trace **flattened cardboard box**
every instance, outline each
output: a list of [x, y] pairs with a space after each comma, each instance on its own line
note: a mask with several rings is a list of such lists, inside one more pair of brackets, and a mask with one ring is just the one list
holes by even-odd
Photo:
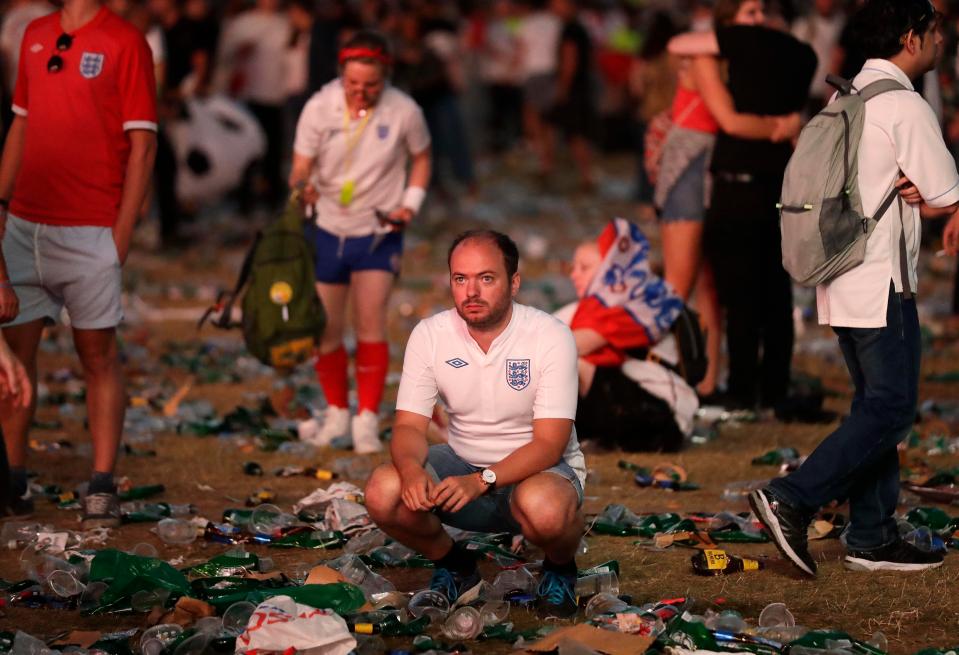
[[578, 642], [607, 655], [638, 655], [644, 653], [653, 642], [653, 637], [635, 635], [605, 630], [585, 624], [578, 624], [573, 626], [562, 628], [554, 631], [542, 639], [528, 646], [523, 650], [515, 651], [512, 655], [526, 655], [530, 653], [549, 653], [557, 650], [561, 642], [568, 640]]

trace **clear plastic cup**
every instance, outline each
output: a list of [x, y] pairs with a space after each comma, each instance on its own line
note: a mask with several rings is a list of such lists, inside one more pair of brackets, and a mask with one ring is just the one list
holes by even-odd
[[99, 605], [100, 599], [104, 592], [109, 588], [108, 584], [102, 581], [96, 581], [87, 583], [80, 597], [78, 606], [81, 612], [91, 610]]
[[487, 627], [505, 622], [509, 615], [510, 607], [510, 603], [506, 601], [496, 600], [492, 600], [484, 603], [479, 609], [483, 625]]
[[601, 592], [593, 596], [586, 605], [585, 612], [586, 619], [590, 619], [603, 614], [613, 614], [621, 612], [630, 607], [627, 603], [611, 593], [605, 592]]
[[497, 598], [501, 599], [508, 594], [515, 593], [528, 594], [532, 594], [536, 588], [536, 580], [530, 572], [523, 567], [512, 569], [508, 569], [501, 572], [494, 578], [493, 585]]
[[297, 520], [295, 516], [285, 513], [277, 505], [265, 503], [257, 506], [251, 513], [250, 522], [250, 528], [254, 533], [270, 535], [283, 528], [295, 524]]
[[479, 611], [475, 608], [469, 606], [465, 606], [458, 609], [449, 616], [444, 624], [442, 632], [447, 637], [454, 640], [468, 640], [475, 639], [483, 630], [484, 624]]
[[211, 640], [210, 634], [203, 632], [198, 632], [180, 643], [174, 651], [173, 655], [202, 655]]
[[374, 610], [389, 609], [396, 609], [401, 610], [407, 607], [410, 601], [410, 595], [406, 593], [397, 591], [390, 591], [371, 595], [371, 600]]
[[223, 629], [223, 625], [222, 618], [217, 616], [209, 616], [198, 619], [194, 624], [193, 627], [198, 633], [204, 633], [208, 635], [212, 638], [218, 637]]
[[794, 616], [788, 609], [784, 603], [771, 603], [764, 608], [760, 614], [758, 622], [760, 628], [790, 628], [796, 625]]
[[158, 624], [145, 630], [141, 636], [140, 641], [140, 648], [142, 655], [159, 655], [167, 645], [173, 642], [184, 630], [182, 626], [175, 624]]
[[151, 544], [144, 542], [140, 542], [133, 547], [129, 552], [129, 554], [136, 556], [148, 558], [158, 558], [158, 552], [156, 547]]
[[245, 629], [257, 606], [247, 601], [239, 601], [228, 607], [224, 613], [222, 619], [222, 629], [229, 636], [239, 636]]
[[72, 571], [58, 569], [51, 572], [47, 577], [44, 583], [45, 586], [56, 595], [63, 598], [72, 598], [81, 594], [85, 590], [85, 585], [79, 581]]
[[429, 589], [425, 589], [414, 594], [410, 600], [407, 609], [410, 615], [415, 619], [419, 618], [424, 615], [427, 615], [433, 623], [446, 617], [450, 610], [450, 603], [447, 597], [443, 593]]
[[170, 545], [187, 545], [193, 543], [197, 537], [197, 531], [195, 526], [191, 522], [177, 518], [165, 518], [158, 522], [156, 529], [158, 535], [163, 542]]
[[290, 566], [286, 574], [291, 581], [298, 585], [303, 585], [310, 573], [314, 565], [301, 562], [297, 562]]
[[617, 574], [613, 571], [605, 571], [580, 578], [576, 580], [575, 591], [576, 595], [580, 597], [587, 597], [601, 593], [609, 593], [617, 596], [619, 592], [619, 582]]
[[719, 630], [728, 632], [739, 633], [745, 631], [747, 626], [741, 614], [734, 610], [725, 610], [717, 614], [714, 613], [707, 618], [706, 622], [706, 626], [712, 630]]

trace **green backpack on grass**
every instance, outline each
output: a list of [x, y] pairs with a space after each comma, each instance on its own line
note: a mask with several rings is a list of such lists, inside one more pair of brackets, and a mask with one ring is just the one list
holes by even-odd
[[[278, 221], [259, 232], [244, 261], [234, 289], [231, 293], [224, 293], [200, 321], [200, 326], [214, 311], [223, 310], [213, 324], [222, 328], [241, 327], [247, 350], [264, 364], [287, 370], [311, 357], [322, 335], [326, 322], [325, 310], [315, 290], [314, 249], [303, 233], [299, 194], [294, 192], [285, 211]], [[232, 307], [245, 285], [246, 289], [241, 299], [242, 315], [239, 324], [232, 320]]]

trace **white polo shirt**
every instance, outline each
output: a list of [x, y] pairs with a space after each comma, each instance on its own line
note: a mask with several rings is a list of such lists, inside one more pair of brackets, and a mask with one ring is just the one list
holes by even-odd
[[[921, 95], [912, 91], [893, 91], [878, 96], [866, 103], [863, 131], [858, 156], [860, 189], [864, 214], [872, 216], [894, 185], [900, 170], [916, 185], [926, 203], [932, 207], [943, 207], [959, 202], [959, 176], [952, 156], [944, 143], [939, 124], [933, 111]], [[907, 266], [911, 290], [917, 290], [917, 271], [921, 232], [919, 210], [904, 203], [902, 222], [899, 215], [897, 203], [893, 202], [869, 239], [863, 263], [825, 285], [817, 286], [817, 307], [820, 324], [842, 327], [874, 328], [885, 326], [890, 279], [898, 292], [902, 292], [899, 257], [899, 241], [904, 225], [908, 261]], [[909, 89], [913, 88], [906, 74], [891, 61], [880, 59], [869, 59], [852, 83], [860, 90], [872, 82], [885, 78], [893, 78]]]
[[[430, 146], [430, 136], [421, 109], [408, 95], [389, 85], [385, 88], [361, 132], [362, 119], [351, 120], [344, 131], [344, 117], [347, 111], [345, 96], [341, 81], [337, 79], [328, 83], [312, 96], [305, 106], [297, 124], [294, 149], [297, 154], [315, 159], [314, 171], [310, 180], [316, 187], [320, 196], [315, 206], [316, 224], [325, 230], [346, 238], [373, 234], [380, 226], [375, 216], [376, 209], [388, 212], [400, 206], [405, 186], [408, 156], [422, 153]], [[349, 179], [353, 181], [354, 189], [352, 201], [347, 207], [340, 203], [341, 191]], [[355, 141], [355, 146], [348, 157], [348, 145]]]
[[[396, 408], [431, 417], [437, 397], [441, 398], [449, 413], [449, 446], [464, 460], [480, 468], [494, 465], [533, 439], [532, 420], [554, 418], [575, 420], [578, 392], [577, 352], [571, 330], [558, 319], [535, 308], [513, 303], [511, 321], [485, 354], [470, 335], [466, 324], [454, 309], [442, 312], [420, 322], [413, 331], [407, 345]], [[586, 476], [585, 459], [580, 449], [574, 427], [563, 457], [584, 485]]]

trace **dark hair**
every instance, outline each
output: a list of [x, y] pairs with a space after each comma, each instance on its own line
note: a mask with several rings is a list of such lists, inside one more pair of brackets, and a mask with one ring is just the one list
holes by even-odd
[[489, 229], [473, 229], [461, 233], [455, 237], [448, 251], [448, 268], [450, 265], [453, 252], [463, 242], [469, 240], [481, 240], [486, 241], [496, 246], [503, 256], [505, 267], [509, 280], [518, 272], [519, 254], [518, 249], [514, 241], [508, 235]]
[[[389, 41], [385, 36], [378, 32], [364, 29], [358, 31], [350, 37], [342, 47], [343, 50], [358, 48], [367, 49], [381, 52], [388, 61], [392, 61], [392, 52]], [[379, 66], [388, 74], [392, 65], [387, 65], [381, 60], [377, 58], [367, 57], [349, 58], [349, 61], [355, 61]], [[340, 62], [341, 66], [345, 63], [341, 58]]]
[[639, 53], [639, 57], [644, 60], [650, 60], [655, 58], [666, 51], [669, 40], [678, 33], [677, 27], [669, 13], [665, 11], [658, 11], [653, 14], [646, 31], [646, 38]]
[[938, 14], [929, 0], [870, 0], [853, 16], [851, 28], [854, 37], [866, 58], [876, 58], [889, 59], [903, 50], [902, 37], [911, 31], [922, 38], [930, 27], [938, 18]]
[[741, 5], [747, 0], [717, 0], [713, 7], [713, 23], [715, 28], [732, 25]]

